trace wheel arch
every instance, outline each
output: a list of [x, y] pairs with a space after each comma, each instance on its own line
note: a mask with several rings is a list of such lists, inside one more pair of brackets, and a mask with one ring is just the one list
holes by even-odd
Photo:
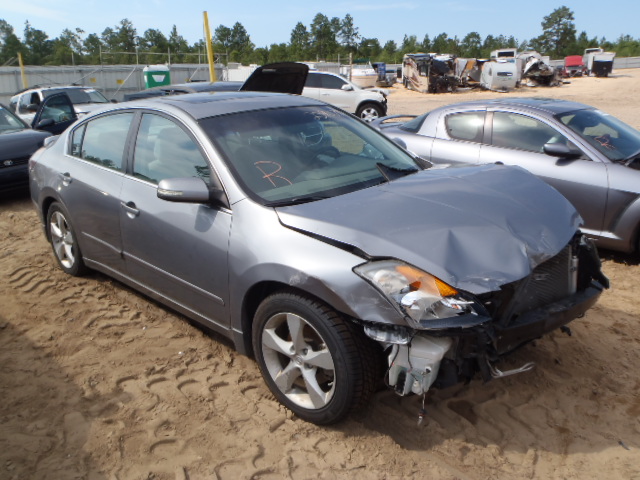
[[[236, 338], [236, 348], [244, 354], [253, 358], [254, 355], [252, 343], [252, 336], [254, 317], [259, 305], [269, 296], [277, 292], [287, 292], [308, 297], [324, 304], [336, 311], [339, 315], [343, 316], [346, 320], [350, 321], [353, 317], [349, 314], [336, 307], [334, 302], [329, 299], [329, 291], [325, 292], [318, 291], [313, 293], [307, 289], [295, 286], [279, 281], [262, 281], [253, 285], [245, 294], [240, 311], [240, 325], [241, 329], [240, 336]], [[239, 340], [242, 344], [237, 344]]]

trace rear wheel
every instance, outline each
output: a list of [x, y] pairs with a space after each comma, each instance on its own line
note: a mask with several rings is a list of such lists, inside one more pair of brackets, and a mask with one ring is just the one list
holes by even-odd
[[356, 114], [358, 117], [366, 122], [370, 122], [384, 115], [383, 109], [379, 105], [372, 103], [367, 103], [360, 106], [357, 111]]
[[69, 216], [62, 204], [55, 202], [50, 206], [47, 216], [47, 231], [57, 262], [65, 273], [75, 276], [80, 276], [86, 273], [88, 270], [84, 263], [77, 241], [75, 233], [69, 220]]
[[293, 292], [282, 292], [273, 295], [264, 300], [256, 312], [253, 330], [253, 345], [257, 362], [267, 385], [279, 401], [302, 419], [319, 425], [335, 423], [342, 419], [354, 408], [364, 403], [375, 389], [378, 372], [377, 345], [369, 339], [353, 324], [344, 320], [336, 312], [312, 298]]

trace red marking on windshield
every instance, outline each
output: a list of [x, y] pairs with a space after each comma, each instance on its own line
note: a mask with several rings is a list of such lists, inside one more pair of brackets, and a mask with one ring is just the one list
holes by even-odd
[[[293, 185], [291, 181], [285, 177], [280, 175], [275, 175], [282, 170], [282, 166], [278, 163], [273, 161], [258, 161], [253, 164], [263, 173], [263, 178], [268, 180], [274, 187], [278, 186], [275, 181], [275, 179], [281, 179], [289, 185]], [[269, 165], [276, 168], [271, 172], [267, 172], [261, 165]]]

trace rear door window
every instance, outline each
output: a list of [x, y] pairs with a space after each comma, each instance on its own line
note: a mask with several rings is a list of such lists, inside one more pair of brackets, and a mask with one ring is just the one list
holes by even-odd
[[475, 111], [473, 112], [463, 112], [448, 115], [445, 119], [446, 130], [449, 137], [453, 139], [471, 142], [480, 143], [483, 139], [485, 111], [479, 112]]
[[128, 112], [99, 117], [91, 121], [74, 131], [71, 144], [72, 154], [88, 161], [119, 171], [123, 170], [123, 159], [130, 125], [134, 114]]

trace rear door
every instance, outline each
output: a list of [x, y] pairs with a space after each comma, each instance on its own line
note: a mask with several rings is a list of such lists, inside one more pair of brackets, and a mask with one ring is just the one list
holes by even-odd
[[185, 126], [175, 119], [159, 114], [146, 112], [141, 117], [133, 150], [133, 160], [123, 184], [120, 212], [124, 256], [129, 276], [147, 288], [187, 310], [223, 326], [228, 326], [228, 244], [232, 218], [230, 210], [223, 208], [214, 208], [206, 204], [177, 203], [159, 199], [157, 195], [157, 183], [165, 178], [198, 177], [208, 184], [213, 182], [210, 165], [198, 143]]
[[70, 141], [68, 155], [60, 156], [55, 169], [60, 172], [58, 188], [59, 194], [74, 221], [83, 255], [89, 265], [96, 264], [118, 273], [124, 273], [120, 227], [120, 204], [119, 197], [124, 176], [125, 154], [127, 150], [129, 130], [134, 116], [133, 112], [119, 112], [97, 117], [74, 128], [69, 137]]

